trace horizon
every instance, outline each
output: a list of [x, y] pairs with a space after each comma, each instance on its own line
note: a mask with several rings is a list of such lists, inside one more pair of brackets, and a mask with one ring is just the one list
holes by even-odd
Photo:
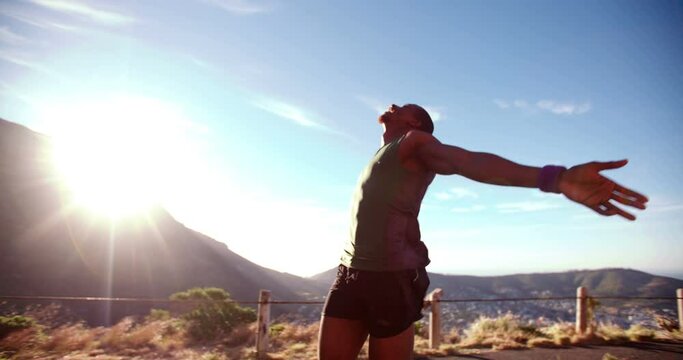
[[30, 0], [0, 3], [0, 117], [53, 137], [57, 145], [55, 160], [78, 205], [113, 218], [136, 215], [159, 203], [184, 225], [225, 243], [230, 250], [264, 267], [306, 278], [337, 266], [348, 229], [350, 200], [358, 174], [379, 145], [381, 130], [376, 118], [390, 104], [416, 103], [424, 106], [435, 121], [435, 135], [440, 141], [476, 151], [492, 152], [522, 164], [535, 166], [629, 159], [629, 164], [605, 175], [650, 197], [647, 209], [633, 223], [614, 217], [602, 217], [559, 196], [535, 190], [484, 185], [456, 176], [438, 176], [425, 197], [420, 216], [422, 238], [430, 252], [429, 272], [472, 275], [563, 272], [567, 269], [628, 268], [683, 279], [681, 258], [683, 153], [683, 42], [683, 8], [672, 3], [605, 2], [436, 2], [420, 6], [408, 2], [348, 3], [331, 6], [309, 1], [169, 1], [163, 8], [133, 1]]
[[[579, 272], [602, 271], [615, 270], [634, 271], [646, 273], [651, 275], [670, 278], [683, 281], [683, 273], [676, 274], [676, 273], [669, 274], [655, 273], [633, 268], [622, 268], [604, 267], [606, 268], [578, 269], [544, 271], [536, 272], [504, 273], [478, 274], [456, 273], [446, 273], [435, 271], [427, 271], [431, 274], [437, 274], [447, 276], [462, 276], [485, 277], [498, 277], [522, 275], [545, 274]], [[336, 267], [305, 277], [306, 278], [311, 278], [336, 269]]]

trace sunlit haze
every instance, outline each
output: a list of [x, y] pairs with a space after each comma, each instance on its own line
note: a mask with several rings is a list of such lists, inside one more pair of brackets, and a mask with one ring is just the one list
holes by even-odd
[[178, 184], [178, 175], [173, 170], [173, 166], [181, 166], [186, 158], [183, 154], [183, 149], [188, 149], [181, 132], [175, 130], [183, 125], [179, 112], [164, 104], [140, 98], [110, 98], [49, 105], [44, 107], [42, 117], [54, 119], [49, 125], [57, 127], [45, 130], [52, 135], [54, 146], [54, 160], [64, 183], [72, 195], [76, 203], [93, 211], [114, 217], [118, 217], [147, 210], [168, 196], [164, 191]]
[[529, 1], [339, 2], [263, 0], [251, 1], [170, 0], [163, 3], [132, 1], [0, 1], [0, 117], [49, 135], [54, 143], [54, 159], [63, 183], [77, 205], [108, 217], [136, 216], [160, 204], [183, 224], [227, 244], [229, 248], [257, 264], [306, 277], [337, 266], [348, 231], [350, 199], [358, 174], [379, 146], [381, 130], [376, 118], [389, 104], [417, 103], [427, 108], [435, 121], [435, 136], [444, 142], [472, 150], [492, 152], [526, 165], [573, 165], [594, 160], [630, 159], [627, 167], [604, 174], [650, 197], [647, 211], [636, 211], [637, 221], [602, 217], [561, 197], [534, 190], [483, 185], [457, 176], [437, 177], [426, 196], [420, 216], [422, 236], [430, 251], [430, 272], [484, 275], [611, 267], [623, 267], [682, 277], [683, 151], [683, 7], [680, 2], [606, 1]]

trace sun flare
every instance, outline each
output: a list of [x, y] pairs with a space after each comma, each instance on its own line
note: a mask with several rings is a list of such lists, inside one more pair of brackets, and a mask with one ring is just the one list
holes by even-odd
[[125, 217], [143, 213], [163, 200], [163, 194], [173, 176], [173, 164], [178, 165], [186, 141], [183, 132], [184, 121], [177, 110], [163, 102], [144, 98], [121, 97], [99, 102], [80, 104], [63, 104], [49, 109], [49, 117], [55, 125], [50, 132], [53, 138], [53, 158], [63, 184], [71, 195], [74, 203], [95, 213], [113, 218]]

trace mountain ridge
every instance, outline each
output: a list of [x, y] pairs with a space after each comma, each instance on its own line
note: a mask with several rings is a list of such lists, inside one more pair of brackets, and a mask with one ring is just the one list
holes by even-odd
[[[175, 292], [198, 286], [214, 286], [226, 289], [236, 300], [256, 301], [260, 289], [269, 289], [276, 300], [322, 300], [336, 276], [336, 268], [305, 278], [260, 266], [231, 251], [227, 245], [187, 227], [162, 208], [154, 208], [145, 219], [129, 219], [118, 224], [113, 233], [111, 223], [69, 205], [69, 196], [58, 181], [59, 176], [50, 161], [50, 139], [23, 126], [0, 119], [0, 295], [83, 296], [165, 298]], [[676, 288], [683, 288], [683, 280], [654, 275], [631, 269], [607, 268], [595, 270], [579, 270], [563, 272], [515, 274], [500, 276], [453, 275], [430, 273], [431, 289], [439, 287], [444, 290], [444, 298], [471, 298], [575, 296], [577, 286], [586, 286], [591, 296], [649, 296], [672, 297]], [[129, 307], [108, 313], [101, 308], [75, 309], [79, 314], [95, 323], [105, 323], [133, 313], [142, 314], [150, 310], [147, 306]], [[316, 318], [320, 312], [320, 307], [275, 305], [272, 314], [298, 314], [305, 318]]]
[[[0, 119], [0, 294], [21, 295], [164, 298], [176, 292], [199, 286], [211, 286], [225, 288], [234, 299], [256, 301], [261, 288], [271, 289], [275, 298], [294, 300], [306, 300], [323, 291], [317, 283], [260, 266], [231, 251], [227, 245], [186, 227], [164, 209], [156, 207], [143, 217], [112, 222], [70, 205], [69, 195], [59, 181], [59, 175], [51, 162], [51, 145], [49, 137], [32, 131], [26, 127]], [[93, 323], [104, 323], [115, 320], [131, 309], [122, 309], [120, 313], [113, 312], [110, 319], [103, 318], [105, 310], [89, 310], [81, 314]], [[274, 314], [289, 311], [283, 307], [273, 307]], [[135, 313], [148, 312], [148, 307], [140, 306]]]
[[[575, 296], [577, 287], [586, 286], [590, 295], [599, 296], [668, 297], [674, 296], [676, 288], [683, 288], [683, 280], [670, 277], [655, 275], [634, 269], [609, 267], [601, 269], [575, 270], [560, 272], [544, 272], [524, 273], [493, 276], [453, 275], [429, 272], [431, 284], [430, 289], [438, 287], [444, 289], [444, 296], [451, 298], [483, 297], [490, 298], [496, 297], [537, 296]], [[311, 276], [312, 280], [322, 283], [331, 283], [336, 275], [336, 267], [324, 272]]]

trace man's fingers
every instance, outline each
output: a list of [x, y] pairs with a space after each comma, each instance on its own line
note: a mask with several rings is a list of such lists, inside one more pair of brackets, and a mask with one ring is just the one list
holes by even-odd
[[589, 208], [604, 216], [611, 216], [615, 214], [614, 212], [610, 212], [605, 205], [601, 204]]
[[605, 202], [592, 209], [602, 215], [607, 216], [619, 215], [631, 221], [635, 220], [636, 218], [635, 216], [612, 204], [608, 202]]
[[628, 159], [623, 159], [623, 160], [607, 162], [595, 162], [596, 166], [597, 164], [598, 171], [610, 169], [614, 169], [622, 167], [628, 163]]
[[627, 219], [628, 220], [633, 221], [637, 218], [632, 214], [628, 212], [627, 212], [620, 208], [608, 202], [608, 203], [604, 204], [609, 208], [607, 209], [614, 211], [616, 214], [621, 216]]
[[630, 189], [624, 187], [618, 184], [614, 184], [616, 185], [614, 190], [618, 192], [619, 193], [623, 194], [632, 199], [639, 202], [644, 204], [648, 202], [649, 200], [646, 196]]
[[622, 204], [630, 206], [635, 207], [642, 210], [646, 208], [644, 203], [640, 201], [627, 197], [624, 195], [620, 193], [615, 191], [616, 192], [613, 192], [610, 198]]

